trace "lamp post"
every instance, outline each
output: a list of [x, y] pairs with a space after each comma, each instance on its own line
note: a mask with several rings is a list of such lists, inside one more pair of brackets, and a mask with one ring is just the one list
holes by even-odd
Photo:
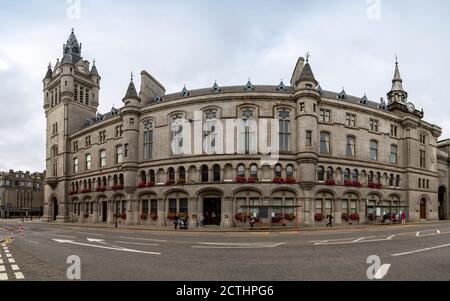
[[115, 228], [118, 228], [118, 221], [119, 215], [118, 210], [119, 212], [118, 208], [119, 209], [117, 204], [116, 202], [116, 206], [115, 221]]

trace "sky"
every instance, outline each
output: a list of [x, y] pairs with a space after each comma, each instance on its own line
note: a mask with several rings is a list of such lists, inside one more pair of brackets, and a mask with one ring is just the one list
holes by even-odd
[[[370, 100], [377, 101], [390, 90], [394, 69], [395, 55], [397, 55], [405, 88], [416, 108], [425, 110], [425, 120], [443, 128], [441, 139], [450, 138], [450, 102], [447, 89], [450, 85], [450, 1], [372, 0], [311, 1], [291, 0], [187, 0], [144, 1], [92, 0], [0, 0], [0, 170], [19, 170], [42, 171], [45, 167], [45, 117], [43, 109], [42, 81], [50, 61], [54, 65], [57, 58], [62, 58], [62, 47], [73, 28], [82, 47], [82, 56], [89, 61], [95, 60], [102, 79], [99, 111], [104, 114], [113, 106], [120, 108], [129, 82], [131, 70], [136, 74], [145, 69], [165, 86], [167, 93], [180, 92], [185, 84], [188, 89], [211, 87], [216, 79], [220, 86], [244, 85], [250, 77], [253, 84], [278, 84], [282, 78], [288, 84], [298, 58], [309, 52], [312, 69], [323, 89], [340, 92], [343, 86], [348, 94], [362, 97], [365, 93]], [[135, 81], [139, 87], [140, 80], [138, 76]]]

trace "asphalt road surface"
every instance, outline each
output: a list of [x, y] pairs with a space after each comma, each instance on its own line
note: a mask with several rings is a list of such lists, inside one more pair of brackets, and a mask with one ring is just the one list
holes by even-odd
[[368, 263], [368, 257], [372, 255], [378, 256], [386, 274], [382, 280], [450, 280], [450, 223], [377, 227], [362, 229], [345, 229], [322, 231], [260, 232], [234, 232], [230, 233], [204, 232], [178, 232], [148, 231], [59, 225], [37, 222], [26, 222], [23, 226], [23, 238], [20, 234], [20, 225], [16, 222], [0, 221], [0, 281], [49, 280], [67, 281], [67, 271], [75, 261], [67, 261], [68, 257], [74, 255], [80, 259], [80, 275], [82, 281], [96, 280], [155, 281], [219, 281], [350, 280], [369, 280], [367, 272], [373, 262]]

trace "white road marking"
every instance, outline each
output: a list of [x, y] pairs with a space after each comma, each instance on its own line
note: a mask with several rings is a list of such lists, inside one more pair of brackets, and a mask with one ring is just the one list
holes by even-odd
[[128, 252], [135, 253], [147, 254], [154, 255], [161, 255], [161, 253], [151, 252], [137, 250], [125, 248], [110, 247], [102, 245], [94, 245], [76, 242], [69, 240], [61, 240], [53, 239], [53, 241], [60, 243], [64, 243], [77, 245], [90, 247], [97, 248], [106, 249], [111, 250]]
[[13, 256], [10, 254], [6, 254], [7, 259], [8, 258], [11, 258]]
[[0, 260], [0, 264], [3, 264], [4, 262], [1, 258]]
[[393, 239], [396, 235], [395, 234], [390, 236], [386, 239], [390, 240]]
[[8, 280], [8, 275], [5, 273], [0, 273], [0, 281], [4, 281]]
[[105, 236], [102, 234], [94, 233], [82, 232], [78, 232], [76, 233], [88, 235], [99, 236]]
[[354, 243], [364, 240], [366, 237], [362, 237], [358, 239], [351, 241]]
[[15, 271], [19, 271], [20, 269], [18, 265], [11, 265], [12, 270]]
[[192, 248], [214, 249], [247, 249], [268, 248], [275, 248], [279, 246], [286, 244], [284, 243], [271, 244], [263, 243], [217, 243], [197, 242], [202, 246], [192, 246]]
[[17, 280], [25, 279], [24, 275], [22, 274], [24, 273], [19, 272], [15, 272], [17, 273], [14, 273]]
[[8, 261], [10, 263], [16, 263], [15, 259], [11, 258], [9, 258]]
[[98, 239], [88, 238], [86, 239], [90, 242], [103, 243], [105, 243], [105, 240], [103, 239]]
[[75, 236], [66, 235], [58, 234], [51, 234], [52, 236], [56, 236], [68, 238], [78, 238]]
[[153, 244], [145, 243], [133, 242], [119, 241], [115, 241], [116, 243], [123, 244], [139, 245], [146, 246], [159, 246], [159, 244]]
[[5, 266], [1, 265], [0, 266], [0, 272], [5, 272], [6, 270]]
[[450, 247], [450, 244], [445, 244], [447, 245], [443, 245], [427, 248], [422, 249], [408, 252], [400, 253], [396, 254], [392, 254], [392, 256], [396, 257], [399, 256], [408, 255], [416, 253], [428, 251], [437, 249], [446, 247]]
[[139, 240], [146, 241], [163, 242], [167, 242], [167, 240], [153, 239], [141, 238], [129, 237], [121, 236], [118, 238], [123, 239]]

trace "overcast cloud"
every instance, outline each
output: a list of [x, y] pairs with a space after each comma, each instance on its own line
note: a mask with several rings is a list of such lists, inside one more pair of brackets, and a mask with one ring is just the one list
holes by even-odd
[[313, 71], [324, 89], [338, 91], [344, 87], [348, 94], [362, 96], [365, 92], [370, 100], [377, 101], [389, 91], [394, 70], [394, 55], [398, 55], [405, 88], [418, 109], [424, 108], [425, 120], [443, 127], [442, 139], [450, 138], [450, 103], [448, 96], [450, 61], [450, 3], [446, 1], [379, 1], [381, 11], [377, 11], [377, 0], [331, 1], [233, 1], [229, 0], [189, 1], [132, 1], [80, 0], [80, 18], [71, 9], [78, 0], [58, 0], [25, 1], [1, 0], [0, 8], [0, 169], [43, 170], [45, 165], [45, 118], [42, 106], [42, 81], [49, 61], [53, 63], [62, 56], [62, 47], [73, 26], [79, 41], [83, 43], [82, 56], [89, 60], [96, 59], [99, 72], [102, 77], [100, 112], [107, 112], [113, 106], [120, 107], [132, 69], [137, 75], [145, 68], [165, 86], [168, 93], [180, 91], [185, 83], [189, 89], [209, 87], [217, 80], [220, 86], [245, 84], [249, 76], [254, 84], [278, 84], [281, 78], [288, 83], [298, 57], [310, 52]]

